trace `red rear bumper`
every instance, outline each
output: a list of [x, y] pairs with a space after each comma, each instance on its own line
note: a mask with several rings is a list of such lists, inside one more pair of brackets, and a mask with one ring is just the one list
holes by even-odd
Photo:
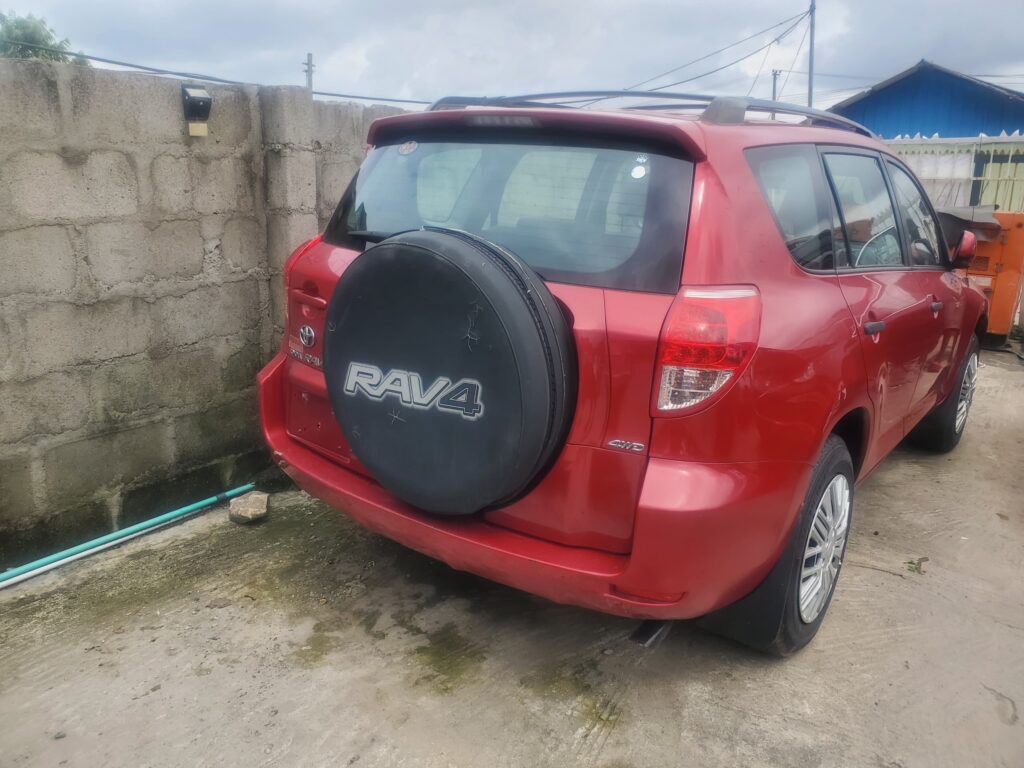
[[260, 408], [264, 434], [276, 461], [302, 489], [350, 515], [364, 527], [457, 568], [556, 601], [619, 615], [643, 618], [693, 618], [733, 602], [754, 588], [773, 566], [787, 538], [810, 474], [810, 466], [792, 462], [765, 462], [738, 464], [700, 464], [650, 459], [636, 512], [632, 551], [622, 555], [550, 542], [484, 522], [477, 517], [448, 518], [424, 514], [399, 501], [369, 479], [337, 465], [288, 436], [284, 419], [284, 356], [279, 354], [259, 375]]

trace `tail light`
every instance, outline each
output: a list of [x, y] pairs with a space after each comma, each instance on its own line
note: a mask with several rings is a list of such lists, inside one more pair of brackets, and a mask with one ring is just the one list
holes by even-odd
[[749, 362], [757, 346], [760, 328], [761, 304], [759, 293], [754, 286], [704, 286], [684, 288], [677, 297], [669, 311], [661, 333], [658, 355], [660, 373], [656, 410], [664, 412], [683, 411], [704, 402], [718, 392], [731, 380], [735, 380]]

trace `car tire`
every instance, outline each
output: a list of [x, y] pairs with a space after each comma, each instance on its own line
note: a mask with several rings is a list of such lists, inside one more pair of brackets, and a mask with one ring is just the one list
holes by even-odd
[[[854, 471], [849, 449], [841, 438], [832, 434], [826, 441], [813, 470], [808, 490], [785, 550], [769, 574], [753, 592], [739, 601], [699, 620], [700, 626], [762, 652], [779, 657], [788, 656], [806, 645], [815, 636], [828, 610], [841, 570], [852, 518]], [[828, 504], [833, 511], [834, 528], [824, 530], [828, 522]], [[820, 575], [821, 580], [815, 592], [812, 581]]]
[[[967, 351], [961, 364], [955, 384], [945, 401], [928, 414], [910, 433], [909, 442], [916, 447], [938, 453], [944, 453], [952, 450], [959, 444], [965, 429], [977, 382], [980, 344], [977, 336], [972, 335]], [[961, 419], [960, 414], [962, 403], [964, 407]]]

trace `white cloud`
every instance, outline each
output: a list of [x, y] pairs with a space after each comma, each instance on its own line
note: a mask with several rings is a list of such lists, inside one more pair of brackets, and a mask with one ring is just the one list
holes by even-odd
[[[85, 52], [174, 69], [182, 69], [252, 82], [301, 84], [304, 80], [301, 65], [307, 51], [315, 53], [317, 89], [430, 99], [447, 94], [508, 94], [525, 91], [623, 87], [741, 38], [802, 10], [805, 4], [734, 0], [726, 4], [677, 0], [376, 0], [297, 4], [274, 0], [183, 0], [173, 4], [151, 0], [36, 0], [30, 8]], [[984, 17], [999, 23], [967, 24], [959, 13], [943, 13], [933, 4], [887, 0], [830, 0], [819, 5], [816, 54], [818, 91], [824, 104], [846, 94], [833, 92], [871, 83], [832, 75], [890, 76], [924, 58], [967, 73], [1024, 72], [1024, 52], [1018, 42], [1024, 16], [1021, 0], [989, 0]], [[747, 93], [764, 55], [758, 54], [744, 62], [685, 86], [688, 90]], [[806, 70], [807, 43], [796, 58], [803, 26], [770, 50], [754, 94], [770, 96], [771, 68]], [[771, 33], [687, 69], [664, 82], [706, 72], [768, 42]], [[785, 95], [798, 102], [806, 98], [806, 76], [791, 72]]]

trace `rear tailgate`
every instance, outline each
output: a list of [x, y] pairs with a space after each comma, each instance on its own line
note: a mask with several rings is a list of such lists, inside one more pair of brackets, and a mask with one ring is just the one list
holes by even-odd
[[[549, 288], [571, 316], [579, 367], [577, 407], [568, 440], [550, 471], [529, 494], [508, 507], [484, 513], [489, 522], [562, 543], [617, 552], [629, 551], [634, 512], [646, 462], [651, 423], [650, 404], [653, 371], [659, 333], [672, 296], [549, 283]], [[292, 273], [287, 331], [283, 342], [288, 352], [286, 367], [286, 424], [289, 435], [345, 468], [366, 474], [342, 434], [327, 398], [325, 378], [321, 369], [325, 295], [329, 296], [340, 274], [358, 253], [321, 242], [309, 251]], [[307, 348], [301, 341], [302, 325], [311, 326], [316, 340]]]
[[553, 294], [566, 305], [572, 317], [579, 362], [579, 393], [575, 418], [567, 442], [552, 469], [534, 490], [512, 505], [484, 514], [489, 521], [546, 539], [615, 552], [629, 552], [634, 513], [646, 464], [651, 423], [650, 410], [652, 380], [659, 333], [672, 296], [549, 284]]
[[[322, 336], [323, 310], [341, 273], [362, 251], [364, 240], [426, 225], [468, 230], [513, 251], [541, 274], [570, 321], [578, 356], [578, 396], [570, 435], [550, 469], [527, 494], [509, 506], [482, 513], [489, 522], [559, 543], [628, 553], [650, 439], [652, 383], [660, 331], [679, 284], [694, 168], [682, 131], [674, 148], [668, 138], [675, 135], [662, 124], [616, 118], [616, 139], [610, 140], [592, 115], [581, 115], [591, 131], [541, 130], [545, 120], [566, 121], [566, 116], [530, 112], [538, 130], [471, 129], [450, 126], [457, 116], [424, 115], [422, 121], [405, 116], [378, 121], [375, 146], [341, 202], [321, 242], [292, 264], [289, 275], [288, 370], [288, 433], [339, 464], [365, 474], [343, 437], [329, 405], [317, 347], [301, 349], [301, 325], [309, 322], [318, 338]], [[625, 124], [645, 130], [656, 124], [659, 135], [627, 135]], [[444, 122], [444, 130], [434, 134], [422, 127]]]

